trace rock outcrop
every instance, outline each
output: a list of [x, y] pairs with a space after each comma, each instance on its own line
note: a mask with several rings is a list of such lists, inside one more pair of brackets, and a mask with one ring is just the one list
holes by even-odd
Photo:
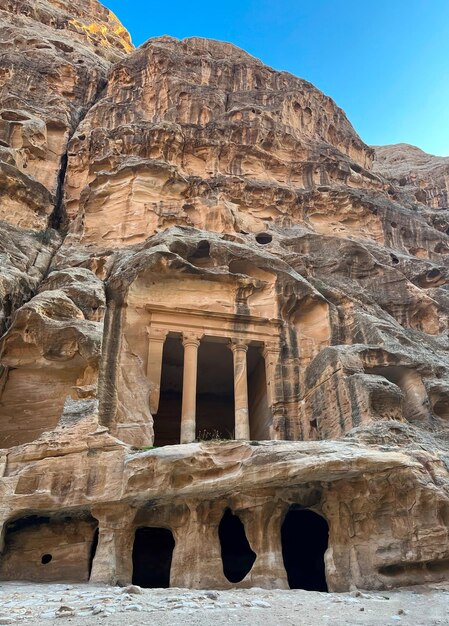
[[58, 1], [13, 1], [1, 9], [0, 174], [2, 181], [0, 249], [0, 517], [2, 544], [0, 579], [67, 580], [201, 588], [258, 587], [346, 590], [354, 586], [376, 589], [447, 578], [449, 569], [449, 338], [447, 161], [406, 146], [369, 147], [359, 138], [341, 109], [308, 82], [272, 69], [231, 44], [199, 39], [155, 38], [134, 51], [125, 30], [111, 13], [93, 0], [68, 8]]

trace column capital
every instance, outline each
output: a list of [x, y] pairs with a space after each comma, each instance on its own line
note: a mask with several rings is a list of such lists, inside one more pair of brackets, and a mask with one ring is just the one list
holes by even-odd
[[228, 347], [232, 350], [233, 354], [235, 352], [245, 352], [245, 354], [248, 350], [248, 345], [243, 340], [239, 339], [231, 339], [228, 344]]
[[156, 328], [151, 326], [147, 326], [146, 330], [148, 339], [152, 341], [160, 341], [164, 342], [168, 334], [168, 330], [164, 329]]
[[261, 350], [263, 357], [266, 358], [270, 356], [274, 357], [278, 357], [280, 353], [280, 349], [279, 345], [275, 342], [265, 342], [264, 346]]
[[197, 347], [199, 347], [201, 339], [201, 338], [202, 337], [197, 334], [188, 332], [182, 334], [182, 338], [181, 340], [184, 347], [184, 348], [191, 345]]

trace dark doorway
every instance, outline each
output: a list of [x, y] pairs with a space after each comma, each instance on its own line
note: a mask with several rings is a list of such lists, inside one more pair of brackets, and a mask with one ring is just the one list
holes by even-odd
[[219, 536], [221, 547], [221, 553], [224, 574], [229, 581], [233, 583], [241, 582], [251, 570], [256, 559], [256, 555], [251, 548], [247, 539], [243, 523], [237, 515], [234, 515], [230, 509], [227, 508], [219, 524]]
[[325, 519], [316, 513], [308, 509], [292, 507], [288, 512], [282, 525], [281, 532], [283, 560], [287, 575], [290, 589], [301, 589], [315, 591], [327, 591], [327, 586], [325, 574], [324, 554], [328, 546], [328, 525]]
[[144, 527], [136, 530], [132, 556], [133, 558], [133, 583], [145, 588], [168, 588], [170, 585], [170, 574], [173, 550], [175, 543], [172, 532], [164, 528], [158, 528]]
[[224, 439], [234, 439], [234, 425], [235, 421], [234, 410], [234, 388], [233, 359], [232, 352], [226, 344], [206, 340], [202, 340], [199, 348], [198, 359], [196, 428], [197, 440]]
[[174, 445], [180, 443], [180, 436], [182, 401], [183, 369], [184, 351], [180, 338], [169, 336], [164, 343], [160, 399], [158, 411], [154, 418], [154, 446]]

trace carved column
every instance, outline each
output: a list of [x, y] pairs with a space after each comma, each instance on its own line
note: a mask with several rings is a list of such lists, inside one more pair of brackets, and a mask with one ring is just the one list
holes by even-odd
[[150, 411], [153, 416], [158, 412], [160, 394], [161, 377], [162, 369], [163, 351], [165, 339], [167, 335], [167, 331], [165, 330], [148, 327], [147, 330], [149, 342], [148, 347], [147, 376], [151, 384], [150, 395], [149, 399], [150, 405]]
[[98, 544], [92, 566], [90, 583], [104, 583], [112, 585], [121, 584], [128, 584], [132, 582], [132, 553], [134, 537], [134, 520], [136, 512], [130, 505], [118, 505], [100, 506], [92, 509], [92, 515], [99, 521], [99, 529]]
[[247, 354], [248, 346], [241, 341], [234, 341], [229, 345], [233, 353], [234, 371], [234, 391], [235, 413], [235, 439], [241, 439], [245, 440], [250, 439], [248, 396], [247, 367]]
[[258, 555], [249, 575], [250, 585], [268, 589], [289, 589], [287, 576], [283, 561], [281, 537], [281, 532], [282, 519], [286, 512], [283, 503], [269, 498], [266, 502], [238, 511], [238, 515], [244, 524], [248, 540], [252, 549]]
[[214, 589], [229, 588], [230, 585], [224, 576], [218, 532], [218, 527], [223, 511], [223, 505], [222, 501], [195, 499], [187, 502], [188, 508], [187, 515], [183, 516], [182, 524], [175, 529], [176, 544], [172, 562], [170, 584], [174, 587], [200, 589]]
[[193, 335], [183, 334], [184, 357], [183, 380], [182, 411], [181, 420], [181, 430], [180, 443], [190, 443], [196, 440], [196, 399], [197, 381], [198, 349], [201, 341], [197, 336]]
[[265, 346], [262, 352], [264, 358], [266, 375], [268, 404], [271, 410], [272, 416], [272, 424], [270, 430], [271, 439], [276, 440], [285, 439], [285, 411], [283, 393], [282, 366], [279, 361], [280, 350], [277, 344], [269, 342]]

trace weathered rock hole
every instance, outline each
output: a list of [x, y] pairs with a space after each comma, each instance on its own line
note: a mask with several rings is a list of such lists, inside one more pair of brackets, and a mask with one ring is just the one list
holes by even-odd
[[397, 264], [399, 264], [399, 260], [397, 256], [393, 254], [390, 254], [391, 259], [392, 263], [396, 265]]
[[3, 111], [0, 115], [0, 116], [3, 120], [17, 122], [26, 121], [30, 119], [28, 115], [17, 111]]
[[175, 541], [172, 533], [169, 529], [156, 527], [143, 527], [136, 530], [132, 554], [133, 564], [133, 572], [132, 583], [145, 588], [166, 588], [170, 587], [170, 575], [173, 551], [175, 545]]
[[313, 591], [328, 591], [325, 570], [324, 555], [327, 549], [329, 529], [326, 520], [320, 515], [309, 509], [297, 508], [293, 505], [287, 513], [281, 528], [282, 551], [284, 564], [287, 574], [288, 582], [291, 589], [301, 589]]
[[64, 52], [69, 53], [73, 52], [74, 50], [73, 46], [67, 44], [63, 42], [56, 40], [52, 40], [51, 43], [58, 49]]
[[242, 581], [251, 570], [256, 559], [256, 555], [251, 548], [246, 535], [244, 525], [238, 516], [233, 514], [230, 509], [226, 509], [220, 522], [219, 527], [219, 536], [221, 547], [221, 554], [224, 574], [229, 582], [236, 583]]
[[433, 408], [433, 412], [440, 418], [445, 420], [449, 420], [449, 399], [447, 396], [443, 396], [434, 403]]
[[397, 228], [398, 224], [397, 223], [393, 221], [392, 223], [391, 221], [391, 227], [393, 228]]
[[427, 278], [430, 279], [434, 279], [440, 276], [441, 274], [440, 270], [434, 268], [427, 273]]
[[204, 240], [199, 242], [193, 254], [188, 257], [188, 261], [195, 265], [202, 266], [211, 264], [210, 249], [210, 243], [206, 240]]
[[426, 571], [437, 576], [440, 575], [442, 576], [447, 575], [449, 568], [449, 559], [443, 559], [441, 560], [432, 560], [420, 562], [419, 561], [401, 564], [400, 563], [382, 566], [379, 569], [379, 574], [390, 577], [405, 576], [409, 576], [413, 577], [418, 576], [422, 576], [422, 573]]
[[268, 244], [272, 242], [272, 236], [268, 233], [258, 233], [260, 234], [256, 235], [256, 240], [258, 244], [264, 245]]
[[440, 243], [436, 245], [434, 249], [434, 252], [440, 254], [445, 254], [449, 252], [449, 249], [447, 245], [443, 243]]

